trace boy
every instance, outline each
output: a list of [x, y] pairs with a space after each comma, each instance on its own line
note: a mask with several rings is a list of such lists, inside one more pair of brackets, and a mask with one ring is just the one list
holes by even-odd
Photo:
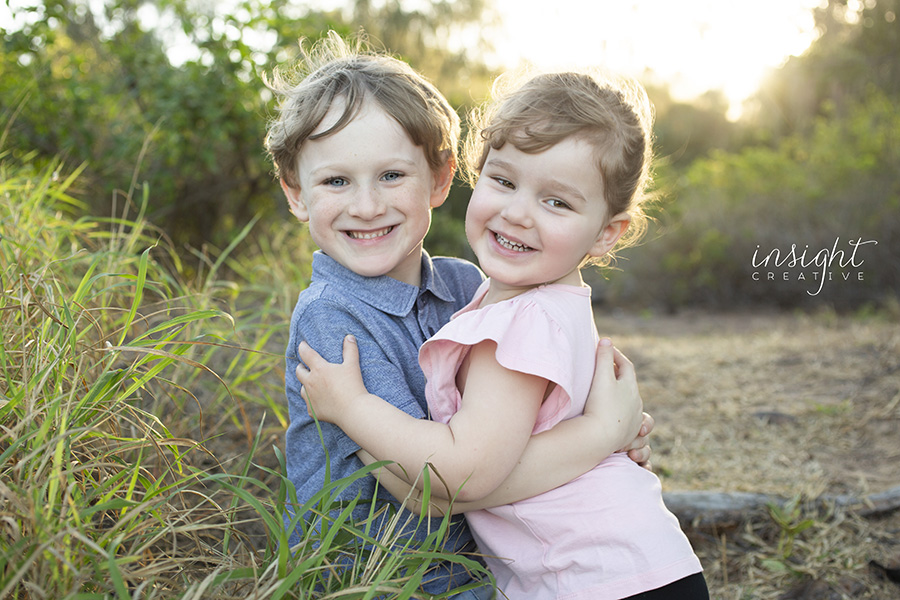
[[[330, 362], [340, 362], [344, 336], [353, 333], [359, 346], [363, 377], [368, 390], [415, 417], [425, 418], [424, 379], [417, 361], [418, 347], [468, 302], [483, 277], [475, 265], [453, 258], [430, 258], [421, 245], [430, 225], [431, 211], [445, 201], [455, 172], [460, 120], [439, 92], [405, 63], [385, 56], [365, 55], [350, 51], [334, 32], [302, 57], [310, 73], [296, 86], [276, 76], [270, 87], [283, 98], [279, 116], [270, 127], [266, 142], [293, 214], [302, 222], [308, 222], [310, 235], [322, 251], [314, 253], [311, 285], [301, 293], [292, 317], [287, 356], [286, 385], [291, 421], [286, 437], [287, 468], [301, 504], [321, 488], [327, 468], [333, 480], [352, 474], [361, 467], [361, 449], [336, 427], [321, 423], [329, 464], [314, 421], [308, 414], [294, 373], [298, 363], [296, 348], [304, 340]], [[585, 449], [584, 436], [551, 436], [539, 441], [509, 482], [507, 498], [497, 499], [501, 503], [542, 492], [582, 474], [615, 449], [606, 436], [594, 436], [595, 425]], [[471, 581], [460, 566], [441, 564], [422, 588], [428, 593], [441, 593]], [[476, 550], [463, 517], [454, 517], [444, 549], [460, 552]], [[640, 413], [636, 384], [620, 373], [621, 391], [604, 395], [631, 401], [629, 414]], [[346, 499], [375, 497], [375, 480], [365, 477], [345, 492]], [[399, 506], [395, 499], [379, 488], [378, 499]], [[437, 524], [409, 533], [420, 540]], [[563, 464], [553, 464], [553, 455], [568, 457]], [[539, 449], [541, 443], [554, 444], [552, 452]], [[644, 438], [638, 438], [631, 446], [641, 449]], [[611, 369], [611, 359], [597, 361]], [[366, 508], [361, 508], [357, 518], [364, 519]], [[645, 460], [648, 447], [637, 452]], [[292, 533], [291, 544], [300, 541]]]

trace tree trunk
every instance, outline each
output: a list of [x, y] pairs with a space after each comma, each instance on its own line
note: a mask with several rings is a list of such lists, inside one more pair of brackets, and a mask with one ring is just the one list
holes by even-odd
[[[754, 517], [766, 514], [768, 505], [773, 504], [781, 507], [789, 500], [784, 497], [766, 494], [737, 492], [675, 492], [663, 493], [666, 505], [679, 519], [684, 527], [734, 527]], [[847, 495], [823, 496], [803, 504], [820, 508], [835, 507], [854, 512], [862, 517], [872, 517], [888, 513], [900, 508], [900, 485], [884, 492], [859, 497]]]

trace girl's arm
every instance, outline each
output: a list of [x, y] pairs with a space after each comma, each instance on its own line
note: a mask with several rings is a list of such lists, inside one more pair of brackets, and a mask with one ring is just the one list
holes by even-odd
[[[429, 517], [442, 517], [448, 513], [457, 514], [494, 505], [494, 504], [481, 505], [481, 501], [465, 502], [445, 499], [443, 495], [453, 499], [454, 494], [443, 489], [438, 492], [440, 496], [435, 495], [435, 487], [442, 488], [443, 483], [436, 478], [432, 478], [432, 490], [427, 507], [424, 503], [424, 490], [418, 481], [415, 485], [394, 474], [388, 467], [382, 467], [370, 472], [371, 476], [375, 477], [379, 486], [385, 489], [400, 502], [403, 508], [416, 514], [424, 514]], [[356, 454], [363, 464], [368, 465], [378, 462], [376, 458], [364, 450], [359, 450]], [[416, 480], [414, 474], [410, 474], [410, 479]], [[423, 478], [420, 470], [419, 479]]]
[[[632, 363], [606, 340], [602, 340], [597, 352], [597, 365], [589, 399], [583, 416], [563, 421], [551, 429], [531, 437], [517, 465], [506, 479], [493, 492], [482, 498], [469, 502], [445, 500], [443, 490], [435, 490], [442, 484], [434, 477], [432, 481], [431, 509], [439, 514], [452, 510], [453, 514], [511, 503], [554, 489], [585, 473], [613, 452], [636, 447], [638, 458], [646, 458], [649, 454], [646, 438], [653, 426], [653, 418], [641, 412], [642, 404]], [[410, 495], [410, 484], [382, 468], [379, 483], [400, 501], [408, 497], [407, 508], [415, 513], [427, 509], [420, 504], [421, 495], [417, 489]], [[368, 465], [376, 459], [361, 450], [357, 455]], [[627, 447], [624, 441], [639, 427], [640, 431]], [[420, 473], [410, 473], [411, 479]]]
[[[302, 363], [295, 372], [303, 387], [302, 393], [310, 411], [321, 420], [336, 424], [361, 447], [378, 459], [394, 461], [389, 469], [402, 480], [413, 483], [422, 467], [428, 462], [435, 473], [431, 480], [439, 478], [445, 483], [450, 496], [458, 491], [458, 498], [464, 500], [481, 498], [500, 486], [517, 464], [530, 438], [537, 413], [547, 388], [546, 379], [503, 368], [495, 359], [496, 344], [491, 341], [480, 342], [470, 350], [465, 381], [461, 382], [462, 400], [460, 409], [447, 424], [414, 418], [366, 391], [359, 372], [357, 347], [354, 339], [349, 336], [344, 341], [344, 364], [328, 363], [304, 343], [298, 350]], [[436, 495], [444, 491], [442, 486], [432, 485], [432, 492]]]
[[642, 404], [632, 363], [604, 337], [597, 348], [597, 363], [590, 393], [582, 416], [562, 421], [551, 429], [532, 437], [516, 468], [510, 475], [488, 498], [483, 498], [486, 507], [510, 503], [540, 494], [565, 484], [589, 471], [612, 453], [634, 449], [632, 458], [638, 462], [647, 461], [650, 452], [646, 438], [653, 426], [653, 418], [642, 412]]

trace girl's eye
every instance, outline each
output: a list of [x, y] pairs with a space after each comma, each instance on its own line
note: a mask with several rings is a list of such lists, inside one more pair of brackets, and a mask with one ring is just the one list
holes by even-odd
[[348, 182], [345, 178], [341, 177], [331, 177], [326, 179], [324, 183], [328, 186], [337, 187], [342, 187], [348, 184]]
[[388, 181], [395, 181], [401, 178], [403, 175], [402, 173], [393, 171], [391, 172], [385, 173], [382, 177], [383, 180]]

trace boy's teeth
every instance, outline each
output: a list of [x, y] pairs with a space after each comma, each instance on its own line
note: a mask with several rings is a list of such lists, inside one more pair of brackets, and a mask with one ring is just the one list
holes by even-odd
[[348, 231], [348, 236], [354, 239], [372, 239], [386, 235], [392, 231], [393, 226], [376, 231], [365, 232], [357, 231]]
[[519, 252], [523, 252], [528, 251], [533, 249], [526, 245], [520, 243], [514, 242], [506, 238], [499, 233], [495, 233], [495, 237], [498, 243], [502, 246], [508, 249]]

